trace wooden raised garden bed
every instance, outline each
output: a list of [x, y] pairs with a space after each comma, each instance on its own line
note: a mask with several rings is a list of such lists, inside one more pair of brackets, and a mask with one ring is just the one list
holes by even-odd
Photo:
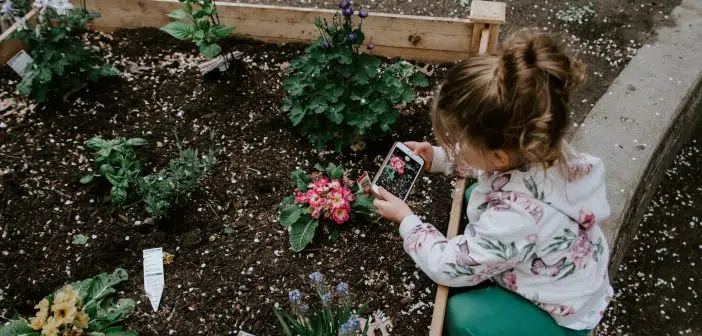
[[[375, 53], [383, 56], [426, 61], [449, 62], [468, 57], [483, 51], [491, 52], [496, 49], [500, 27], [505, 21], [505, 3], [477, 0], [472, 2], [471, 17], [467, 19], [443, 18], [376, 13], [364, 26], [367, 36], [372, 38], [377, 47]], [[236, 26], [234, 34], [268, 42], [280, 43], [289, 42], [310, 42], [318, 37], [318, 32], [311, 23], [317, 17], [331, 19], [335, 12], [334, 10], [270, 6], [222, 2], [217, 4], [220, 18], [223, 24]], [[175, 0], [87, 0], [88, 9], [99, 11], [103, 16], [95, 21], [94, 28], [101, 31], [111, 32], [121, 28], [152, 27], [160, 27], [171, 21], [166, 14], [179, 7], [180, 3]], [[0, 45], [0, 62], [5, 62], [20, 48], [17, 43], [2, 41]]]

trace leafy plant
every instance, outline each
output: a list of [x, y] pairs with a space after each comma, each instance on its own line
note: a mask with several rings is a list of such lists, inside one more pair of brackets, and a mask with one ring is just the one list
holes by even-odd
[[[320, 32], [320, 37], [306, 49], [306, 54], [294, 60], [287, 69], [288, 75], [284, 82], [284, 87], [287, 92], [283, 107], [294, 126], [300, 127], [302, 135], [319, 150], [332, 142], [337, 150], [362, 140], [372, 140], [386, 134], [399, 116], [399, 106], [413, 101], [415, 97], [413, 86], [427, 87], [429, 83], [422, 74], [414, 71], [412, 64], [400, 62], [384, 67], [380, 59], [371, 55], [361, 53], [361, 48], [367, 40], [362, 30], [363, 21], [369, 14], [364, 8], [359, 11], [360, 22], [354, 26], [353, 19], [354, 9], [349, 1], [343, 1], [338, 4], [342, 14], [337, 11], [331, 23], [316, 17], [314, 24]], [[375, 45], [371, 41], [365, 45], [367, 50], [375, 49]]]
[[231, 35], [234, 27], [228, 27], [220, 23], [217, 13], [215, 2], [211, 0], [178, 0], [183, 4], [182, 8], [173, 11], [167, 16], [182, 21], [177, 21], [169, 23], [160, 29], [180, 40], [189, 40], [195, 43], [198, 47], [201, 54], [209, 59], [216, 57], [221, 53], [222, 49], [218, 42]]
[[211, 150], [201, 158], [197, 149], [183, 149], [179, 142], [178, 146], [180, 154], [178, 158], [171, 160], [167, 168], [156, 173], [137, 180], [137, 185], [138, 191], [146, 205], [147, 212], [153, 216], [160, 217], [167, 215], [170, 206], [177, 203], [190, 192], [198, 186], [210, 172], [215, 162], [214, 152]]
[[313, 240], [320, 221], [328, 222], [327, 227], [330, 231], [330, 240], [334, 241], [338, 238], [341, 228], [340, 226], [349, 220], [351, 215], [358, 214], [372, 219], [374, 212], [373, 198], [366, 194], [351, 180], [346, 176], [346, 172], [341, 165], [329, 164], [326, 168], [318, 164], [314, 166], [317, 171], [309, 174], [301, 170], [293, 171], [290, 176], [295, 187], [294, 194], [285, 198], [280, 206], [279, 223], [289, 231], [289, 240], [292, 250], [298, 252], [302, 250]]
[[29, 23], [22, 17], [29, 11], [30, 7], [28, 0], [12, 0], [10, 14], [20, 27], [11, 37], [18, 39], [31, 50], [30, 54], [33, 60], [16, 88], [22, 96], [30, 96], [38, 102], [44, 102], [54, 93], [70, 91], [79, 88], [87, 81], [96, 81], [101, 77], [115, 76], [118, 72], [111, 66], [106, 64], [99, 54], [99, 49], [93, 46], [86, 46], [81, 39], [82, 34], [86, 32], [88, 24], [101, 15], [96, 12], [89, 12], [83, 0], [79, 8], [74, 8], [69, 0], [35, 1], [34, 5], [39, 11], [35, 23]]
[[132, 299], [122, 298], [115, 300], [116, 291], [113, 287], [128, 279], [126, 270], [118, 268], [111, 274], [102, 273], [95, 277], [67, 285], [58, 290], [41, 300], [35, 307], [38, 311], [35, 316], [28, 321], [22, 318], [13, 320], [7, 325], [0, 327], [0, 336], [48, 336], [71, 335], [110, 336], [139, 336], [136, 331], [125, 331], [123, 327], [118, 325], [132, 314], [135, 308], [135, 303]]
[[86, 143], [89, 148], [97, 152], [97, 156], [93, 164], [98, 172], [84, 175], [80, 181], [84, 184], [89, 184], [96, 176], [104, 176], [112, 185], [110, 195], [113, 203], [123, 205], [127, 201], [128, 195], [127, 191], [131, 183], [132, 185], [143, 169], [143, 165], [136, 157], [136, 153], [134, 147], [146, 145], [146, 140], [140, 138], [104, 140], [98, 137], [93, 137]]
[[161, 217], [166, 216], [170, 207], [178, 202], [199, 185], [209, 173], [215, 162], [214, 153], [212, 149], [202, 157], [197, 149], [184, 149], [178, 140], [179, 157], [170, 161], [168, 167], [156, 173], [146, 176], [140, 176], [144, 166], [136, 157], [134, 147], [146, 145], [146, 140], [139, 138], [106, 140], [96, 137], [87, 141], [87, 146], [96, 152], [95, 165], [97, 172], [84, 175], [80, 182], [86, 184], [92, 182], [95, 176], [104, 176], [112, 185], [110, 196], [113, 203], [121, 205], [132, 205], [144, 201], [147, 212], [155, 217]]
[[317, 271], [309, 275], [311, 286], [321, 302], [321, 307], [310, 308], [308, 304], [302, 302], [302, 293], [297, 289], [290, 291], [288, 296], [291, 306], [291, 312], [274, 309], [275, 314], [283, 330], [283, 336], [346, 336], [355, 335], [361, 330], [363, 336], [367, 334], [369, 327], [368, 322], [362, 327], [359, 315], [362, 315], [367, 308], [365, 304], [358, 307], [354, 307], [348, 284], [341, 282], [331, 291], [322, 274]]

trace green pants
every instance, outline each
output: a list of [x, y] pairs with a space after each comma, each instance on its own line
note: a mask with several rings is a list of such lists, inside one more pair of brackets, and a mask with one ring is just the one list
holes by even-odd
[[[452, 295], [449, 299], [447, 304], [444, 330], [448, 336], [496, 336], [509, 335], [532, 336], [587, 336], [591, 330], [573, 330], [559, 326], [549, 314], [519, 295], [495, 285], [480, 284], [474, 289], [461, 289], [459, 293]], [[467, 202], [477, 183], [466, 189], [465, 198]]]

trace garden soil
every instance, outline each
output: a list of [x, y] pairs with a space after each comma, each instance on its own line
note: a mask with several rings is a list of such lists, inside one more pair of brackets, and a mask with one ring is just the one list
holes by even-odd
[[[195, 67], [201, 60], [189, 44], [180, 43], [154, 28], [90, 35], [91, 42], [104, 48], [107, 59], [123, 72], [121, 77], [103, 80], [73, 94], [67, 104], [58, 99], [39, 107], [13, 93], [18, 77], [6, 66], [0, 68], [0, 98], [12, 98], [13, 109], [0, 112], [0, 285], [0, 314], [5, 318], [33, 315], [33, 306], [44, 296], [63, 284], [122, 267], [129, 271], [130, 281], [119, 288], [119, 294], [137, 300], [136, 314], [126, 324], [144, 335], [222, 335], [242, 329], [257, 335], [276, 335], [280, 332], [271, 309], [287, 305], [287, 291], [300, 287], [309, 303], [316, 302], [306, 282], [307, 273], [320, 270], [331, 282], [348, 281], [359, 302], [367, 302], [372, 310], [381, 309], [394, 320], [396, 335], [426, 335], [436, 286], [419, 271], [404, 251], [395, 225], [357, 221], [346, 224], [337, 243], [328, 242], [323, 231], [303, 253], [293, 253], [288, 247], [288, 235], [277, 223], [277, 204], [292, 191], [287, 175], [296, 168], [311, 170], [314, 163], [342, 163], [355, 175], [364, 170], [375, 173], [394, 140], [432, 140], [428, 112], [430, 90], [419, 91], [415, 103], [405, 108], [391, 135], [379, 142], [369, 143], [364, 152], [318, 153], [296, 133], [281, 110], [283, 68], [304, 49], [296, 45], [275, 46], [245, 41], [232, 41], [245, 56], [234, 74], [214, 75], [202, 78]], [[141, 203], [126, 210], [110, 204], [106, 181], [82, 186], [78, 180], [91, 166], [92, 156], [84, 142], [97, 134], [105, 138], [143, 137], [150, 143], [138, 152], [149, 172], [162, 169], [177, 155], [176, 134], [187, 147], [214, 148], [219, 160], [212, 175], [167, 218], [150, 225]], [[600, 46], [602, 53], [614, 55], [629, 37], [637, 44], [648, 42], [653, 24], [664, 22], [674, 3], [664, 1], [647, 7], [646, 18], [633, 9], [608, 17], [630, 27], [613, 26], [579, 39]], [[452, 183], [449, 177], [423, 175], [418, 181], [408, 202], [416, 212], [445, 232], [451, 200]], [[141, 250], [158, 246], [176, 257], [165, 268], [166, 287], [158, 312], [153, 312], [143, 291]], [[590, 69], [592, 81], [574, 100], [575, 121], [581, 120], [626, 62], [610, 64], [605, 57], [582, 55]], [[510, 29], [525, 25], [547, 26], [540, 8], [522, 1], [509, 3]], [[617, 38], [614, 50], [596, 43], [603, 32]], [[89, 237], [86, 245], [71, 244], [78, 233]], [[439, 67], [430, 81], [436, 85], [446, 67]], [[402, 3], [396, 6], [413, 8], [412, 2]]]

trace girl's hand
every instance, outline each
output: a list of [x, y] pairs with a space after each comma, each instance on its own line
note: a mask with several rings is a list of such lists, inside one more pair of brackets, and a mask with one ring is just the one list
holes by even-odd
[[378, 187], [378, 194], [382, 199], [377, 198], [373, 201], [378, 214], [391, 222], [399, 224], [406, 217], [413, 214], [411, 210], [405, 202], [390, 193], [382, 187]]
[[414, 151], [414, 153], [422, 157], [425, 163], [423, 169], [425, 172], [429, 172], [432, 166], [433, 158], [434, 154], [432, 145], [428, 142], [410, 142], [412, 141], [404, 143], [407, 147]]

